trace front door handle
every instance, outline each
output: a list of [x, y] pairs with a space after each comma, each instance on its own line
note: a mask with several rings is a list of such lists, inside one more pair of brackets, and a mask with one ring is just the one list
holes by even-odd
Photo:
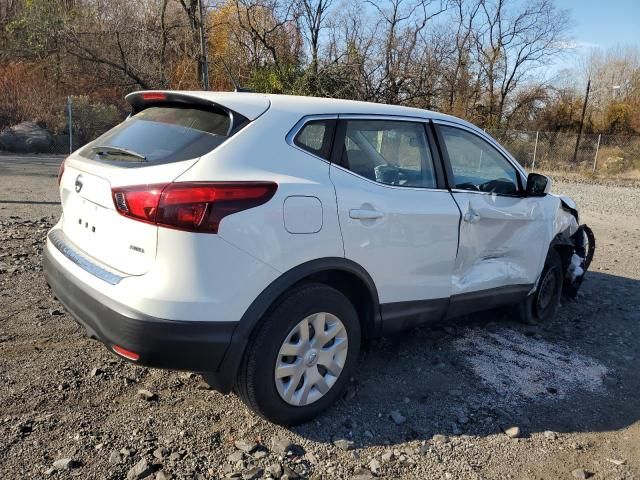
[[470, 223], [474, 223], [480, 220], [481, 217], [480, 214], [472, 210], [468, 210], [464, 215], [463, 217], [464, 221]]
[[350, 218], [363, 220], [364, 219], [378, 219], [383, 217], [384, 213], [376, 210], [366, 209], [350, 209], [349, 214]]

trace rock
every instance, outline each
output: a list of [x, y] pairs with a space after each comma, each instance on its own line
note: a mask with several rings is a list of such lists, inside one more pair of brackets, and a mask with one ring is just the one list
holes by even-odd
[[150, 401], [157, 400], [157, 397], [158, 398], [156, 394], [148, 390], [144, 389], [138, 389], [137, 394], [138, 398], [145, 399], [143, 400]]
[[142, 459], [128, 471], [127, 476], [126, 475], [127, 480], [139, 480], [151, 474], [152, 472], [152, 468], [148, 463], [146, 459]]
[[389, 415], [395, 424], [398, 425], [402, 424], [406, 422], [406, 417], [403, 416], [399, 411], [395, 410], [391, 411]]
[[375, 474], [378, 474], [380, 471], [382, 466], [379, 460], [375, 459], [372, 459], [368, 466], [369, 466], [370, 471]]
[[289, 466], [285, 465], [283, 469], [284, 473], [283, 474], [280, 478], [282, 479], [280, 480], [294, 480], [300, 478], [300, 475], [295, 471], [291, 468]]
[[272, 440], [272, 450], [277, 453], [283, 455], [289, 451], [293, 449], [294, 445], [289, 438], [283, 437], [277, 437]]
[[53, 468], [56, 470], [69, 470], [75, 468], [79, 466], [79, 462], [72, 458], [63, 458], [57, 460], [53, 462]]
[[457, 416], [457, 422], [461, 424], [465, 424], [469, 423], [470, 420], [469, 417], [462, 413]]
[[260, 450], [253, 452], [252, 457], [255, 459], [259, 459], [257, 460], [264, 458], [268, 455], [268, 452], [264, 450]]
[[353, 441], [345, 439], [337, 439], [333, 441], [333, 443], [336, 447], [341, 449], [345, 451], [351, 450], [355, 448], [355, 444]]
[[242, 473], [242, 476], [243, 480], [254, 480], [261, 477], [263, 472], [263, 469], [259, 467], [254, 467]]
[[343, 399], [348, 402], [352, 400], [356, 397], [357, 391], [357, 389], [355, 385], [351, 384], [349, 385], [348, 385], [343, 395]]
[[180, 452], [174, 451], [169, 456], [169, 460], [174, 462], [178, 461], [182, 458], [182, 454]]
[[558, 438], [558, 434], [556, 432], [550, 431], [544, 431], [543, 434], [546, 439], [551, 440], [555, 440]]
[[163, 447], [159, 447], [153, 451], [153, 457], [159, 460], [163, 460], [169, 453], [167, 449]]
[[521, 434], [520, 429], [518, 426], [509, 426], [511, 427], [504, 428], [504, 433], [510, 438], [514, 439], [519, 438]]
[[96, 367], [92, 369], [90, 373], [90, 377], [95, 377], [102, 374], [103, 373], [101, 369], [97, 367]]
[[230, 463], [235, 464], [243, 460], [245, 454], [241, 451], [236, 451], [227, 457], [227, 461]]
[[385, 452], [381, 457], [383, 462], [390, 462], [393, 457], [393, 452], [392, 452], [388, 451], [390, 452]]
[[172, 478], [173, 477], [169, 474], [161, 470], [162, 471], [157, 472], [155, 476], [155, 480], [171, 480]]
[[626, 464], [626, 460], [620, 460], [607, 458], [607, 461], [614, 464], [614, 465], [621, 466]]
[[134, 451], [136, 450], [125, 447], [120, 450], [120, 452], [121, 454], [126, 457], [131, 457], [136, 452]]
[[585, 480], [591, 477], [593, 474], [581, 468], [577, 468], [579, 469], [575, 469], [571, 472], [573, 476], [574, 477], [580, 480]]
[[313, 465], [317, 465], [319, 462], [318, 457], [317, 459], [316, 455], [311, 452], [306, 452], [303, 458]]
[[52, 135], [34, 122], [23, 122], [6, 129], [0, 132], [0, 151], [2, 149], [14, 152], [27, 153], [46, 153], [50, 151], [54, 143], [54, 139]]
[[359, 468], [354, 471], [353, 477], [352, 475], [352, 480], [371, 480], [374, 478], [370, 471], [366, 469], [362, 468]]
[[447, 436], [441, 434], [437, 434], [432, 437], [432, 441], [439, 444], [444, 444], [449, 442], [449, 440]]
[[123, 462], [123, 455], [120, 453], [116, 451], [112, 451], [110, 454], [108, 461], [111, 464], [117, 465]]
[[266, 471], [274, 478], [279, 479], [283, 474], [283, 470], [282, 466], [278, 463], [275, 463], [267, 467]]
[[257, 443], [255, 442], [244, 440], [241, 439], [234, 442], [234, 444], [237, 449], [242, 451], [246, 453], [250, 453], [251, 452], [257, 448]]

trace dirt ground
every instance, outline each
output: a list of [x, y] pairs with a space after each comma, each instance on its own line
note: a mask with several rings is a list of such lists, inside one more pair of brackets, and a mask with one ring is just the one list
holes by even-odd
[[558, 317], [546, 325], [519, 325], [499, 311], [476, 315], [443, 325], [424, 327], [395, 337], [378, 340], [364, 353], [344, 399], [314, 422], [292, 429], [279, 428], [253, 415], [235, 396], [210, 391], [197, 375], [135, 367], [115, 357], [97, 342], [89, 339], [49, 293], [41, 271], [41, 252], [46, 233], [60, 214], [55, 179], [60, 159], [0, 157], [0, 478], [156, 478], [301, 478], [573, 479], [640, 479], [640, 188], [556, 181], [552, 191], [569, 194], [579, 205], [583, 221], [591, 225], [597, 237], [596, 256], [577, 301], [565, 301]]

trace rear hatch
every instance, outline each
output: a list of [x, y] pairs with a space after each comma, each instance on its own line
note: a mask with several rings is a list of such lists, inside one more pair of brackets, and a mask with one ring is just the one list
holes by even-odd
[[[115, 207], [112, 190], [117, 187], [148, 185], [160, 188], [173, 181], [197, 162], [200, 157], [212, 151], [268, 108], [269, 102], [265, 97], [256, 95], [239, 103], [238, 111], [221, 104], [214, 93], [193, 94], [170, 92], [140, 92], [127, 97], [133, 108], [132, 115], [122, 123], [67, 158], [60, 183], [63, 218], [62, 229], [67, 239], [83, 252], [108, 267], [130, 275], [141, 275], [148, 271], [156, 256], [157, 242], [157, 225], [122, 216]], [[218, 94], [223, 100], [230, 94]]]

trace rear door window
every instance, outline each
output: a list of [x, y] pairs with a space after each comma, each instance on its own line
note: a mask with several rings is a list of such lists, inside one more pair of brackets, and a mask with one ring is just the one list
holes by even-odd
[[424, 125], [420, 123], [401, 121], [375, 120], [347, 120], [346, 130], [341, 162], [344, 167], [361, 176], [379, 183], [397, 186], [427, 188], [436, 188], [436, 180], [434, 166]]
[[229, 138], [232, 122], [231, 116], [227, 112], [220, 110], [186, 107], [152, 106], [134, 115], [89, 144], [79, 152], [82, 157], [104, 161], [119, 162], [127, 166], [142, 166], [163, 164], [197, 158], [213, 150]]

